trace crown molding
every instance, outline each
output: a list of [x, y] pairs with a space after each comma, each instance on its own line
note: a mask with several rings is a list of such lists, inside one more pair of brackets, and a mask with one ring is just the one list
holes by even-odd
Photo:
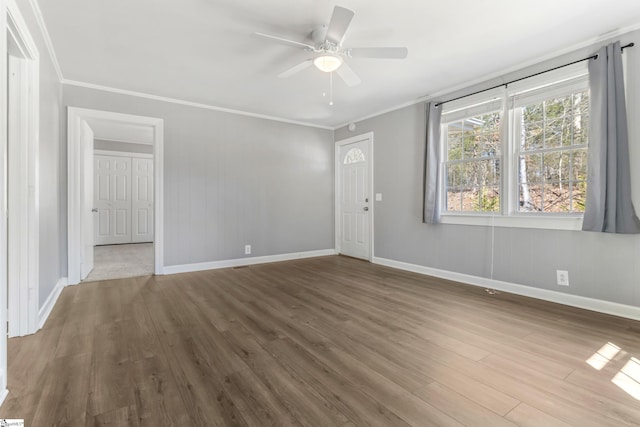
[[64, 79], [55, 51], [40, 8], [37, 0], [29, 0], [29, 4], [30, 4], [35, 16], [37, 23], [42, 35], [47, 49], [52, 62], [53, 67], [57, 75], [59, 81], [62, 83]]
[[75, 86], [92, 89], [119, 94], [143, 98], [158, 101], [198, 108], [222, 112], [256, 118], [284, 123], [328, 130], [334, 130], [334, 127], [324, 126], [312, 123], [292, 120], [275, 116], [266, 115], [221, 107], [207, 104], [199, 103], [140, 92], [120, 89], [112, 87], [83, 82], [65, 79], [61, 82], [65, 85]]

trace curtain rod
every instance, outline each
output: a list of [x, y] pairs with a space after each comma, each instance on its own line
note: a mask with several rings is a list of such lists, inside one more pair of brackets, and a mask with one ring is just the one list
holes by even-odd
[[[597, 59], [598, 55], [595, 54], [588, 57], [581, 59], [562, 65], [546, 70], [539, 72], [520, 78], [485, 89], [480, 90], [469, 94], [464, 95], [448, 100], [440, 102], [435, 104], [435, 108], [446, 103], [454, 101], [488, 91], [504, 86], [530, 78], [543, 74], [572, 65], [592, 59]], [[621, 47], [621, 52], [626, 48], [633, 47], [635, 43], [631, 42], [631, 43]]]

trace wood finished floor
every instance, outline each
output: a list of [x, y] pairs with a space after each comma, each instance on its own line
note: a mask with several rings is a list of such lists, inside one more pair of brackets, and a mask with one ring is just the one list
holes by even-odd
[[[0, 410], [0, 418], [26, 418], [26, 426], [224, 426], [228, 425], [383, 426], [609, 426], [640, 425], [640, 402], [610, 381], [632, 357], [640, 357], [640, 323], [503, 293], [491, 295], [481, 289], [378, 266], [345, 257], [333, 256], [231, 269], [90, 283], [65, 288], [44, 328], [33, 336], [9, 339], [9, 397]], [[607, 342], [621, 349], [600, 371], [585, 362]]]

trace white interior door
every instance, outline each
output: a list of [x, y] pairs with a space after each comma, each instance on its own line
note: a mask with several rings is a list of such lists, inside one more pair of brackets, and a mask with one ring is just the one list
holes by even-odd
[[149, 242], [153, 242], [154, 232], [153, 234], [154, 203], [153, 196], [154, 192], [153, 187], [153, 159], [147, 158], [134, 158], [132, 160], [132, 194], [131, 198], [132, 231], [132, 243]]
[[132, 238], [131, 225], [131, 158], [127, 157], [99, 155], [94, 155], [95, 173], [95, 206], [97, 213], [95, 228], [95, 245], [101, 245], [130, 243]]
[[340, 210], [339, 214], [340, 222], [340, 254], [366, 259], [370, 259], [370, 190], [369, 186], [370, 178], [370, 162], [368, 148], [368, 138], [364, 140], [340, 146]]
[[94, 164], [93, 160], [94, 142], [94, 137], [93, 132], [87, 123], [83, 121], [81, 127], [81, 155], [83, 158], [81, 175], [83, 179], [81, 186], [81, 213], [82, 230], [81, 235], [82, 246], [81, 261], [81, 280], [85, 279], [93, 268], [94, 264], [94, 177]]

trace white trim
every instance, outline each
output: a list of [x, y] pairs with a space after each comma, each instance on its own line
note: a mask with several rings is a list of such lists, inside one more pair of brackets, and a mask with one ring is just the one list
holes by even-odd
[[337, 255], [336, 249], [326, 249], [320, 250], [292, 253], [255, 257], [206, 262], [189, 264], [166, 266], [162, 274], [174, 274], [226, 268], [276, 262], [324, 256]]
[[120, 89], [111, 87], [65, 79], [61, 82], [66, 85], [74, 86], [98, 90], [125, 95], [143, 98], [176, 104], [192, 107], [222, 112], [278, 122], [328, 130], [334, 130], [334, 127], [320, 125], [312, 123], [299, 121], [273, 116], [220, 107], [207, 104], [199, 103], [167, 97], [155, 95], [134, 91]]
[[371, 261], [374, 257], [374, 214], [375, 210], [374, 185], [374, 132], [372, 131], [334, 142], [334, 155], [335, 159], [334, 168], [334, 243], [337, 253], [340, 253], [340, 222], [340, 218], [341, 172], [341, 168], [340, 149], [342, 146], [365, 140], [367, 141], [369, 155], [369, 159], [367, 159], [369, 172], [369, 192], [368, 196], [369, 202], [369, 235], [370, 247], [368, 260]]
[[7, 160], [8, 164], [13, 165], [15, 170], [9, 172], [8, 189], [8, 210], [9, 220], [8, 227], [9, 281], [8, 286], [9, 306], [13, 308], [9, 313], [9, 336], [20, 336], [36, 332], [38, 328], [39, 256], [39, 199], [38, 190], [39, 170], [38, 166], [39, 140], [39, 52], [15, 0], [7, 1], [6, 22], [8, 35], [18, 47], [20, 57], [16, 56], [8, 63], [15, 70], [16, 78], [15, 84], [10, 87], [16, 100], [15, 108], [9, 110], [10, 132]]
[[[7, 297], [8, 286], [7, 275], [7, 260], [8, 256], [7, 247], [7, 202], [6, 197], [7, 173], [7, 92], [6, 85], [4, 90], [0, 90], [0, 400], [4, 400], [8, 392], [7, 388], [7, 348], [8, 344], [7, 335], [8, 304]], [[6, 0], [0, 0], [0, 8], [3, 12], [0, 17], [0, 80], [6, 84], [8, 75], [7, 71], [8, 41]]]
[[81, 153], [80, 127], [89, 120], [93, 122], [100, 121], [140, 125], [154, 127], [154, 150], [153, 154], [154, 162], [154, 242], [155, 274], [162, 274], [164, 266], [164, 234], [163, 230], [164, 220], [164, 213], [163, 146], [164, 137], [163, 130], [164, 123], [163, 119], [72, 107], [68, 107], [68, 133], [67, 137], [68, 157], [67, 162], [68, 176], [68, 284], [76, 284], [80, 282], [80, 265], [82, 245], [80, 226], [81, 226], [81, 181], [80, 177]]
[[144, 153], [129, 152], [117, 151], [112, 151], [100, 149], [94, 149], [94, 154], [97, 155], [115, 156], [120, 157], [126, 157], [139, 158], [152, 159], [154, 154]]
[[32, 8], [38, 25], [41, 32], [53, 66], [59, 81], [62, 83], [64, 79], [50, 36], [48, 31], [40, 8], [37, 0], [28, 0]]
[[64, 287], [67, 286], [67, 279], [68, 278], [64, 277], [59, 279], [54, 288], [41, 308], [40, 307], [39, 314], [38, 329], [41, 329], [44, 325], [57, 301]]
[[9, 394], [9, 390], [5, 388], [1, 391], [0, 392], [0, 406], [2, 405], [8, 396]]
[[478, 226], [489, 226], [519, 228], [547, 229], [577, 231], [581, 230], [582, 226], [582, 216], [555, 216], [552, 214], [546, 214], [549, 216], [542, 216], [545, 214], [513, 214], [509, 216], [497, 214], [495, 215], [488, 214], [454, 213], [448, 212], [441, 215], [441, 224], [471, 225]]
[[470, 285], [498, 290], [528, 297], [575, 307], [593, 311], [636, 320], [640, 320], [640, 307], [633, 306], [575, 295], [548, 290], [481, 277], [423, 266], [382, 258], [373, 258], [373, 263], [416, 273], [454, 281]]
[[345, 127], [352, 123], [356, 123], [386, 114], [392, 112], [414, 105], [422, 103], [425, 103], [434, 98], [435, 97], [430, 95], [426, 95], [417, 98], [413, 100], [404, 102], [378, 111], [349, 121], [334, 127], [333, 130], [337, 130], [341, 128]]
[[23, 56], [32, 60], [39, 60], [39, 53], [35, 43], [30, 34], [29, 29], [17, 5], [16, 0], [7, 0], [7, 7], [8, 18], [7, 23], [7, 30], [17, 42]]

